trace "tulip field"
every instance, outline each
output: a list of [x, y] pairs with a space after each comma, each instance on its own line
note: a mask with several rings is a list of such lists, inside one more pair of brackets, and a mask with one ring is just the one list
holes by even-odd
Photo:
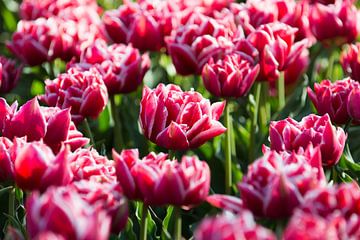
[[0, 239], [9, 240], [179, 240], [183, 239], [200, 240], [329, 240], [360, 240], [360, 1], [348, 0], [101, 0], [0, 0]]

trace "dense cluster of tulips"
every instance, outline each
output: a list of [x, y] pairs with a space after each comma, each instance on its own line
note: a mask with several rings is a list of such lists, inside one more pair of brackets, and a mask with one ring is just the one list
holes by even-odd
[[250, 0], [237, 2], [230, 0], [147, 0], [130, 1], [84, 0], [0, 0], [0, 110], [0, 239], [33, 239], [44, 240], [169, 239], [224, 240], [233, 239], [276, 240], [360, 239], [360, 69], [360, 11], [355, 0]]

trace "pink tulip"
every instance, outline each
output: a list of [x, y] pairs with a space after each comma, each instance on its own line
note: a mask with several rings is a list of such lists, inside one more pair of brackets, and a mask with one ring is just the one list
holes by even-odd
[[357, 44], [353, 44], [349, 45], [347, 49], [342, 52], [340, 58], [340, 62], [345, 73], [349, 76], [356, 81], [360, 82], [360, 62], [359, 53], [360, 43], [355, 43]]
[[16, 62], [3, 56], [0, 56], [0, 93], [8, 93], [14, 88], [15, 88], [20, 78], [20, 77], [22, 70], [22, 65], [18, 66], [16, 66]]
[[267, 151], [264, 156], [260, 158], [250, 165], [247, 174], [238, 185], [245, 208], [249, 209], [257, 216], [263, 216], [271, 218], [277, 218], [290, 217], [296, 207], [303, 203], [305, 194], [311, 190], [319, 187], [325, 185], [326, 179], [321, 164], [321, 156], [319, 147], [314, 149], [309, 149], [303, 154], [290, 153], [284, 152], [280, 154], [274, 151]]
[[329, 80], [323, 80], [320, 84], [316, 83], [314, 85], [314, 92], [309, 88], [307, 89], [309, 98], [310, 98], [318, 112], [318, 113], [322, 115], [327, 113], [330, 117], [333, 122], [337, 124], [345, 124], [351, 119], [347, 111], [348, 102], [348, 98], [353, 89], [360, 88], [360, 84], [357, 82], [349, 78], [348, 78], [331, 83]]
[[207, 197], [206, 201], [213, 206], [227, 211], [230, 211], [236, 214], [241, 212], [245, 209], [243, 205], [243, 201], [239, 198], [234, 196], [228, 195], [216, 194], [214, 194]]
[[118, 234], [125, 226], [127, 222], [128, 218], [128, 208], [127, 201], [122, 193], [121, 187], [115, 182], [111, 183], [101, 183], [92, 181], [82, 180], [81, 181], [75, 182], [71, 185], [80, 195], [82, 199], [86, 201], [90, 205], [94, 208], [99, 208], [105, 211], [111, 218], [111, 232], [114, 234]]
[[45, 94], [41, 96], [41, 100], [50, 106], [58, 107], [62, 109], [71, 108], [72, 119], [77, 125], [87, 117], [97, 118], [104, 109], [108, 100], [108, 95], [106, 87], [100, 75], [96, 69], [91, 69], [87, 71], [80, 71], [74, 68], [70, 68], [66, 73], [60, 74], [55, 80], [45, 80]]
[[101, 209], [90, 205], [75, 191], [69, 187], [62, 187], [58, 188], [51, 188], [41, 195], [37, 192], [32, 193], [26, 200], [26, 220], [27, 230], [30, 238], [35, 239], [37, 235], [39, 240], [41, 236], [56, 236], [56, 239], [100, 240], [106, 240], [109, 238], [111, 218]]
[[284, 120], [270, 122], [269, 138], [271, 149], [279, 152], [282, 151], [297, 151], [302, 148], [305, 149], [311, 143], [314, 147], [319, 146], [321, 150], [322, 162], [323, 166], [329, 167], [332, 166], [338, 162], [342, 154], [347, 136], [341, 128], [337, 128], [332, 125], [328, 114], [321, 116], [310, 114], [298, 122], [291, 118], [288, 118]]
[[259, 65], [254, 65], [251, 58], [244, 57], [237, 53], [233, 53], [235, 54], [227, 55], [222, 59], [220, 59], [216, 62], [211, 58], [207, 64], [204, 67], [202, 71], [202, 78], [205, 86], [208, 91], [215, 96], [220, 97], [231, 97], [238, 98], [243, 96], [247, 94], [254, 82], [258, 74], [259, 70]]
[[166, 86], [160, 83], [156, 88], [152, 90], [145, 86], [143, 92], [140, 109], [140, 123], [144, 135], [150, 140], [160, 146], [168, 149], [181, 150], [192, 148], [197, 148], [212, 138], [225, 132], [226, 128], [218, 121], [225, 107], [225, 102], [218, 102], [211, 105], [209, 100], [203, 98], [201, 94], [192, 90], [184, 93], [178, 86], [170, 84]]
[[350, 89], [349, 95], [347, 101], [347, 110], [349, 115], [356, 123], [360, 122], [360, 113], [359, 109], [358, 102], [360, 99], [360, 89], [359, 84], [356, 84], [354, 88], [352, 89]]
[[241, 239], [264, 240], [276, 240], [276, 235], [269, 230], [261, 226], [256, 223], [252, 214], [249, 211], [245, 210], [238, 215], [222, 215], [215, 217], [209, 217], [204, 219], [197, 228], [194, 234], [196, 240], [217, 240], [221, 239], [232, 240]]
[[69, 160], [69, 148], [64, 148], [55, 156], [50, 148], [40, 142], [33, 142], [31, 143], [26, 143], [17, 145], [15, 163], [14, 162], [15, 179], [17, 186], [24, 190], [36, 190], [45, 191], [50, 186], [59, 186], [68, 184], [73, 179], [73, 175], [70, 169]]
[[4, 137], [0, 137], [0, 182], [2, 182], [8, 180], [13, 180], [14, 178], [14, 160], [11, 155], [12, 148], [13, 144], [8, 138]]
[[180, 163], [176, 161], [172, 161], [168, 159], [166, 154], [157, 154], [151, 153], [141, 160], [139, 159], [137, 150], [125, 150], [120, 155], [113, 151], [113, 157], [116, 163], [116, 171], [119, 182], [123, 189], [126, 196], [131, 199], [139, 199], [150, 205], [166, 205], [170, 204], [178, 206], [191, 207], [200, 203], [205, 200], [208, 195], [210, 184], [210, 170], [208, 166], [205, 162], [199, 160], [195, 157], [183, 157]]

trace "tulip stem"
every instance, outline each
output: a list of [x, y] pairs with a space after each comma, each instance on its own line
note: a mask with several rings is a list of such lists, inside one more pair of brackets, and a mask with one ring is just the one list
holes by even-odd
[[110, 98], [111, 112], [114, 123], [114, 143], [113, 143], [115, 150], [119, 151], [122, 148], [120, 147], [124, 147], [124, 142], [122, 138], [122, 130], [121, 121], [120, 121], [118, 109], [116, 105], [115, 99], [115, 95], [111, 95]]
[[232, 166], [231, 157], [232, 152], [231, 149], [231, 138], [232, 134], [231, 131], [232, 131], [230, 115], [230, 106], [229, 102], [228, 102], [225, 107], [225, 123], [227, 130], [225, 134], [225, 190], [226, 194], [231, 194], [232, 178], [232, 173], [231, 164]]
[[140, 240], [146, 240], [147, 238], [147, 230], [148, 222], [147, 218], [148, 212], [148, 206], [144, 203], [143, 202], [142, 211], [141, 221], [140, 232]]
[[8, 208], [9, 206], [8, 212], [9, 216], [14, 217], [15, 217], [15, 187], [13, 187], [9, 192], [9, 197]]
[[95, 146], [95, 141], [92, 133], [91, 130], [90, 126], [88, 122], [87, 118], [84, 119], [84, 124], [87, 135], [90, 139], [90, 144], [93, 146]]
[[181, 240], [182, 238], [182, 222], [181, 211], [181, 207], [175, 206], [174, 207], [174, 225], [175, 223], [174, 238], [176, 240]]
[[259, 113], [259, 109], [261, 90], [261, 83], [257, 83], [255, 93], [255, 102], [254, 111], [252, 117], [250, 133], [250, 137], [249, 156], [249, 160], [250, 164], [253, 160], [254, 162], [255, 154], [255, 140], [258, 118]]
[[284, 108], [286, 100], [285, 95], [285, 82], [284, 71], [282, 71], [279, 76], [278, 83], [278, 111], [279, 111]]
[[55, 62], [52, 61], [48, 62], [49, 73], [48, 71], [49, 77], [50, 79], [54, 79], [55, 77], [54, 67], [54, 63]]

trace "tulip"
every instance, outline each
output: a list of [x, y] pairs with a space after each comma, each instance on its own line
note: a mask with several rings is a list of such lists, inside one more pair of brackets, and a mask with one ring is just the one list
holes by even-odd
[[85, 201], [81, 197], [78, 193], [71, 188], [67, 187], [61, 187], [59, 188], [51, 188], [41, 195], [37, 192], [32, 193], [26, 200], [26, 211], [27, 209], [26, 219], [27, 231], [31, 239], [33, 239], [37, 236], [45, 234], [45, 236], [58, 236], [54, 239], [67, 239], [90, 240], [107, 240], [109, 237], [111, 219], [106, 213], [106, 212], [98, 208], [91, 206]]
[[104, 109], [108, 100], [108, 95], [106, 87], [101, 77], [96, 69], [91, 69], [88, 71], [79, 71], [74, 68], [70, 68], [66, 73], [60, 74], [55, 80], [45, 80], [45, 94], [40, 97], [42, 101], [43, 101], [50, 106], [58, 107], [62, 109], [71, 108], [72, 120], [77, 124], [84, 120], [85, 117], [97, 118]]
[[5, 58], [7, 57], [0, 56], [0, 93], [6, 93], [10, 92], [13, 88], [15, 88], [20, 78], [20, 77], [22, 70], [22, 66], [17, 67], [15, 61]]
[[236, 214], [237, 213], [239, 213], [244, 210], [243, 202], [240, 198], [233, 196], [229, 195], [215, 194], [207, 197], [206, 201], [213, 206], [219, 208], [223, 209], [227, 211], [230, 211]]
[[315, 83], [313, 92], [310, 88], [307, 89], [309, 97], [313, 103], [319, 114], [323, 115], [327, 113], [330, 117], [332, 121], [337, 124], [344, 124], [351, 120], [351, 118], [347, 111], [348, 102], [348, 98], [353, 89], [360, 88], [360, 84], [357, 82], [349, 78], [348, 78], [331, 83], [329, 80], [324, 80], [319, 84]]
[[199, 160], [195, 157], [183, 157], [180, 163], [176, 161], [167, 160], [167, 155], [161, 153], [157, 155], [153, 153], [149, 154], [140, 161], [137, 150], [124, 150], [120, 155], [113, 151], [113, 157], [116, 163], [116, 172], [118, 180], [124, 191], [124, 194], [130, 199], [139, 199], [148, 205], [166, 205], [171, 204], [176, 206], [191, 207], [200, 203], [205, 200], [208, 195], [210, 184], [210, 170], [208, 166], [205, 162]]
[[244, 210], [238, 216], [232, 215], [228, 215], [224, 214], [216, 217], [209, 217], [204, 219], [197, 228], [194, 235], [196, 240], [203, 240], [236, 239], [243, 239], [266, 240], [276, 240], [276, 235], [269, 230], [261, 226], [256, 223], [252, 214], [248, 210]]
[[127, 222], [128, 216], [128, 207], [127, 202], [124, 196], [123, 196], [121, 187], [115, 182], [111, 183], [100, 183], [92, 181], [82, 180], [81, 181], [75, 182], [71, 185], [80, 195], [83, 200], [93, 207], [98, 207], [105, 211], [111, 218], [111, 233], [118, 234], [125, 226]]
[[347, 101], [347, 111], [350, 117], [357, 123], [360, 121], [360, 112], [358, 109], [358, 103], [360, 96], [360, 88], [357, 86], [359, 86], [358, 84], [352, 89], [350, 89], [349, 95]]
[[13, 180], [14, 178], [14, 162], [11, 156], [11, 149], [13, 145], [13, 144], [8, 138], [4, 137], [0, 137], [0, 182], [2, 182], [8, 180]]
[[101, 156], [95, 149], [81, 148], [70, 154], [69, 158], [70, 164], [71, 169], [74, 175], [74, 181], [79, 181], [83, 179], [102, 183], [106, 182], [111, 183], [116, 181], [116, 172], [114, 162], [109, 160], [106, 156]]
[[84, 51], [80, 59], [80, 67], [88, 68], [93, 66], [98, 70], [102, 77], [109, 93], [111, 95], [119, 93], [128, 93], [136, 90], [138, 86], [142, 83], [144, 75], [150, 67], [150, 60], [147, 54], [141, 55], [139, 51], [130, 45], [114, 44], [108, 47], [105, 41], [98, 40]]
[[239, 54], [235, 54], [227, 55], [222, 59], [220, 59], [215, 63], [212, 57], [209, 61], [204, 67], [202, 71], [202, 77], [206, 88], [209, 92], [215, 96], [220, 97], [231, 97], [238, 98], [243, 96], [247, 94], [255, 80], [259, 71], [259, 65], [254, 65], [253, 63]]
[[310, 143], [315, 147], [319, 146], [321, 151], [322, 161], [323, 166], [330, 167], [334, 165], [339, 161], [345, 145], [345, 141], [347, 137], [343, 129], [337, 128], [331, 124], [330, 118], [328, 114], [321, 116], [310, 114], [298, 122], [291, 118], [288, 118], [284, 120], [276, 121], [272, 121], [270, 124], [269, 137], [271, 150], [282, 151], [297, 151], [301, 148], [305, 149]]
[[330, 44], [341, 45], [345, 43], [350, 43], [356, 40], [358, 33], [357, 10], [352, 0], [347, 0], [343, 1], [339, 0], [336, 0], [334, 4], [325, 5], [318, 3], [314, 4], [311, 8], [309, 18], [311, 31], [318, 41], [320, 41], [326, 44]]
[[225, 107], [225, 102], [218, 102], [211, 105], [209, 100], [203, 98], [201, 94], [194, 91], [183, 92], [178, 86], [170, 84], [166, 86], [160, 83], [153, 91], [146, 86], [143, 88], [143, 94], [140, 106], [140, 123], [144, 135], [150, 140], [160, 146], [168, 149], [181, 150], [192, 148], [197, 148], [212, 138], [225, 132], [223, 125], [218, 121]]
[[345, 73], [353, 79], [359, 82], [360, 82], [360, 62], [359, 53], [360, 43], [356, 43], [358, 44], [353, 44], [349, 45], [349, 47], [341, 53], [340, 60], [343, 69]]
[[249, 209], [257, 216], [263, 216], [271, 218], [278, 218], [289, 217], [293, 213], [294, 209], [304, 201], [304, 197], [307, 192], [318, 187], [325, 185], [326, 179], [321, 164], [320, 149], [316, 148], [308, 151], [306, 154], [301, 154], [283, 152], [281, 155], [274, 151], [269, 151], [262, 157], [249, 166], [248, 172], [238, 186], [240, 191], [244, 206]]
[[68, 155], [69, 153], [69, 148], [64, 148], [55, 156], [50, 148], [40, 142], [33, 142], [31, 143], [26, 143], [23, 145], [18, 145], [16, 151], [16, 156], [14, 165], [15, 179], [17, 186], [24, 190], [36, 190], [45, 191], [50, 186], [60, 186], [68, 184], [72, 180], [73, 176], [70, 168]]

